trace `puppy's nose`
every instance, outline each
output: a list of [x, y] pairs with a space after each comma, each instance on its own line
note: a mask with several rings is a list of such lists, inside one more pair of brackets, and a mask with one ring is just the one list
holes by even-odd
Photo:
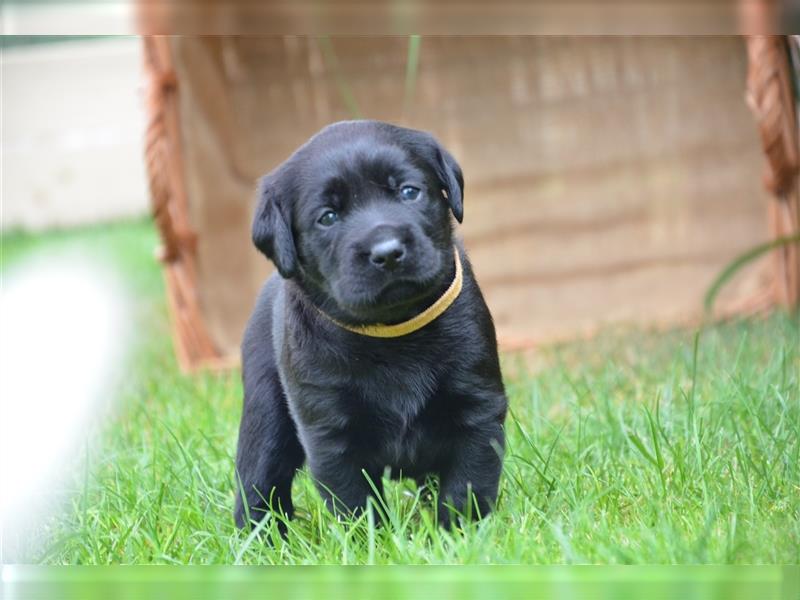
[[370, 260], [372, 264], [378, 268], [386, 270], [394, 270], [403, 260], [406, 254], [405, 247], [399, 239], [395, 238], [391, 238], [375, 243], [370, 250]]

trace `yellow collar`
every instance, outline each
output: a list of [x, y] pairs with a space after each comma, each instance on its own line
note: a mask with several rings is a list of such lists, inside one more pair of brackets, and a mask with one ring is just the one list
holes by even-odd
[[379, 338], [391, 338], [403, 336], [419, 330], [435, 320], [449, 308], [460, 294], [463, 282], [463, 271], [458, 250], [454, 247], [455, 265], [455, 276], [449, 287], [432, 305], [416, 316], [403, 322], [392, 325], [379, 324], [360, 326], [351, 326], [338, 321], [321, 311], [324, 316], [340, 327], [357, 334]]

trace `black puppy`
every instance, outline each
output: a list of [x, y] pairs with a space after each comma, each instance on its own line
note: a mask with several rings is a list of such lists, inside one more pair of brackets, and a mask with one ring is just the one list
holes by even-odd
[[494, 325], [460, 242], [454, 240], [450, 211], [460, 223], [463, 215], [463, 179], [460, 167], [430, 134], [373, 121], [349, 121], [327, 126], [261, 181], [252, 241], [279, 269], [263, 286], [245, 333], [242, 348], [244, 404], [238, 442], [237, 467], [242, 493], [238, 494], [234, 518], [240, 527], [274, 509], [292, 515], [291, 482], [305, 460], [327, 506], [337, 514], [361, 511], [374, 490], [365, 473], [380, 493], [381, 477], [388, 466], [393, 477], [407, 476], [422, 481], [429, 475], [439, 476], [439, 523], [450, 525], [449, 505], [462, 514], [487, 515], [496, 499], [504, 446], [503, 424], [507, 405], [499, 366]]

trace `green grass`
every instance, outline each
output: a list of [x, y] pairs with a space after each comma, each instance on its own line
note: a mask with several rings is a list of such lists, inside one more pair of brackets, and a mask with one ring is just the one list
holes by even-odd
[[241, 401], [239, 374], [181, 376], [173, 357], [161, 278], [152, 253], [157, 238], [149, 223], [141, 222], [46, 236], [6, 235], [2, 267], [8, 270], [32, 252], [63, 254], [66, 247], [103, 257], [119, 271], [135, 309], [132, 317], [140, 333], [116, 389], [114, 410], [95, 426], [75, 462], [62, 508], [40, 524], [24, 559], [49, 564], [168, 563], [314, 564], [417, 563], [800, 563], [800, 330], [797, 319], [778, 312], [767, 319], [738, 321], [696, 332], [610, 332], [595, 340], [543, 350], [534, 373], [520, 366], [513, 357], [504, 357], [511, 411], [507, 423], [508, 446], [498, 508], [491, 517], [454, 535], [436, 529], [431, 491], [406, 482], [387, 484], [388, 527], [376, 528], [366, 516], [354, 523], [339, 523], [326, 511], [305, 471], [296, 480], [294, 492], [298, 514], [287, 540], [272, 545], [235, 529], [230, 512], [234, 501], [233, 462]]

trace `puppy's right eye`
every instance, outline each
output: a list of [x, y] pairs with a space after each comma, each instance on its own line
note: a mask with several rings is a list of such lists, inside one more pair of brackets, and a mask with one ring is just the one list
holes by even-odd
[[325, 227], [330, 227], [338, 221], [338, 216], [336, 212], [331, 210], [326, 210], [320, 217], [317, 221], [319, 224]]

